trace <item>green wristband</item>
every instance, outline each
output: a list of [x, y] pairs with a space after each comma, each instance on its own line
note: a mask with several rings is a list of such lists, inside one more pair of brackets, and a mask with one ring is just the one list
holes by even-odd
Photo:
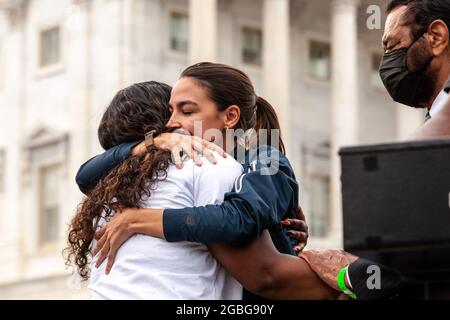
[[356, 295], [350, 290], [347, 287], [345, 283], [345, 276], [348, 270], [348, 266], [349, 268], [348, 264], [347, 266], [341, 269], [338, 275], [338, 287], [342, 292], [348, 296], [353, 299], [357, 299]]

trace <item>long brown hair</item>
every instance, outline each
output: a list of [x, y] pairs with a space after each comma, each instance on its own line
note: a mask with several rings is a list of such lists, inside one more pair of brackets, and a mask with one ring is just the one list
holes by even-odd
[[[200, 85], [206, 89], [208, 97], [215, 103], [219, 111], [223, 111], [233, 105], [239, 106], [241, 113], [241, 118], [236, 128], [245, 130], [254, 129], [258, 132], [262, 129], [267, 130], [269, 144], [272, 140], [270, 135], [271, 131], [275, 129], [280, 130], [280, 124], [275, 110], [269, 102], [262, 98], [257, 96], [253, 85], [247, 74], [240, 70], [230, 66], [223, 64], [204, 62], [190, 66], [182, 72], [181, 78], [185, 77], [194, 79]], [[280, 131], [279, 140], [275, 146], [279, 147], [281, 152], [285, 154], [285, 147], [281, 137]]]
[[[68, 246], [65, 250], [66, 258], [66, 265], [75, 265], [80, 276], [86, 281], [89, 276], [89, 267], [91, 255], [90, 247], [94, 237], [96, 223], [103, 213], [108, 217], [124, 208], [138, 208], [142, 206], [142, 202], [149, 198], [157, 182], [165, 179], [170, 161], [170, 152], [153, 147], [148, 152], [128, 158], [115, 168], [92, 189], [88, 192], [87, 197], [80, 205], [76, 214], [70, 223], [68, 238]], [[124, 142], [142, 140], [146, 132], [150, 130], [164, 131], [165, 125], [170, 118], [169, 105], [171, 87], [165, 84], [154, 82], [145, 82], [133, 85], [118, 92], [106, 110], [101, 121], [98, 132], [99, 139], [102, 146], [107, 149]]]

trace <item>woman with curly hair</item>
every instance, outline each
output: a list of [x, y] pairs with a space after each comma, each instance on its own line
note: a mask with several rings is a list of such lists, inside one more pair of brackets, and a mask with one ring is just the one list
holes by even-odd
[[[323, 299], [336, 297], [339, 293], [320, 279], [303, 259], [279, 253], [267, 231], [251, 243], [238, 248], [223, 244], [203, 244], [192, 242], [169, 242], [143, 234], [147, 232], [134, 232], [120, 247], [115, 254], [114, 267], [107, 271], [106, 263], [99, 263], [100, 253], [92, 252], [92, 248], [97, 245], [93, 235], [107, 222], [121, 216], [123, 208], [182, 208], [222, 204], [225, 194], [233, 188], [234, 181], [242, 174], [243, 167], [232, 157], [223, 158], [216, 155], [217, 165], [206, 162], [201, 166], [196, 165], [193, 160], [183, 159], [183, 169], [178, 170], [171, 160], [170, 152], [153, 145], [143, 152], [124, 159], [93, 187], [80, 207], [70, 226], [69, 236], [68, 263], [74, 263], [84, 280], [90, 277], [89, 290], [93, 298], [100, 299], [242, 299], [242, 285], [252, 292], [268, 298], [291, 299]], [[169, 104], [170, 88], [162, 84], [151, 82], [137, 84], [120, 91], [114, 98], [104, 115], [99, 128], [99, 138], [103, 147], [107, 149], [122, 143], [133, 143], [142, 139], [147, 132], [154, 130], [160, 133], [165, 131], [165, 125], [170, 116]], [[240, 122], [239, 107], [235, 106], [220, 111], [211, 103], [204, 90], [195, 80], [185, 79], [185, 83], [178, 83], [172, 92], [177, 100], [184, 94], [191, 93], [191, 107], [195, 104], [200, 118], [206, 126], [235, 128]], [[187, 219], [186, 224], [196, 224], [195, 220]], [[132, 226], [139, 230], [147, 226]]]
[[[128, 158], [119, 166], [113, 169], [88, 195], [79, 208], [78, 212], [72, 221], [69, 234], [69, 254], [68, 261], [75, 263], [81, 276], [86, 279], [90, 276], [89, 290], [92, 298], [105, 299], [156, 298], [161, 299], [240, 299], [243, 288], [231, 277], [225, 271], [212, 256], [206, 246], [189, 242], [172, 244], [162, 240], [142, 235], [135, 235], [126, 243], [117, 255], [117, 268], [107, 277], [102, 268], [91, 268], [89, 257], [91, 253], [95, 231], [126, 207], [140, 208], [165, 206], [180, 207], [213, 203], [232, 187], [233, 177], [241, 175], [241, 166], [231, 158], [220, 160], [230, 178], [222, 179], [220, 184], [212, 184], [200, 191], [196, 189], [196, 184], [200, 184], [208, 173], [208, 167], [199, 168], [191, 161], [185, 161], [186, 168], [179, 171], [170, 163], [171, 152], [154, 147], [150, 147], [147, 152]], [[100, 142], [103, 148], [108, 149], [120, 143], [139, 140], [148, 132], [153, 130], [163, 132], [170, 115], [168, 106], [171, 88], [167, 85], [155, 82], [147, 82], [135, 84], [118, 92], [103, 115], [98, 131]], [[97, 262], [95, 256], [91, 263]]]

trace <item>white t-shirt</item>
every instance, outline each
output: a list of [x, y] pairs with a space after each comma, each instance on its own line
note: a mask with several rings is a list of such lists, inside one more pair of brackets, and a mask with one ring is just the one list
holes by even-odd
[[[188, 242], [169, 243], [167, 241], [143, 235], [135, 235], [121, 246], [117, 253], [115, 262], [109, 274], [105, 275], [106, 259], [98, 269], [94, 267], [98, 256], [94, 257], [91, 266], [91, 276], [88, 288], [93, 299], [166, 299], [237, 300], [242, 299], [242, 287], [216, 260], [209, 251], [206, 245]], [[152, 191], [151, 196], [146, 202], [145, 208], [168, 208], [175, 209], [180, 208], [202, 206], [210, 204], [221, 204], [224, 199], [224, 194], [230, 191], [236, 178], [242, 174], [242, 166], [232, 157], [223, 158], [215, 153], [218, 162], [215, 166], [204, 159], [202, 167], [196, 166], [192, 160], [185, 161], [183, 169], [179, 170], [171, 164], [168, 170], [167, 177], [164, 181], [158, 182], [156, 190]], [[106, 222], [103, 217], [99, 222], [98, 228]]]

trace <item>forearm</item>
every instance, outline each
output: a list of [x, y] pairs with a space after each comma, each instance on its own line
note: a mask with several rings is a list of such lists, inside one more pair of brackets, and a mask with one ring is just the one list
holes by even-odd
[[236, 198], [223, 203], [220, 205], [211, 205], [203, 207], [179, 209], [166, 209], [164, 212], [164, 233], [168, 241], [172, 242], [181, 241], [186, 241], [210, 244], [215, 243], [230, 244], [235, 246], [244, 244], [258, 237], [260, 233], [260, 218], [257, 214], [252, 212], [252, 207], [244, 200]]
[[320, 279], [303, 259], [278, 253], [266, 232], [260, 238], [245, 246], [237, 248], [221, 245], [209, 245], [210, 249], [218, 261], [245, 287], [250, 291], [260, 296], [270, 299], [318, 300], [335, 298], [338, 293], [328, 286]]
[[294, 256], [279, 254], [277, 258], [268, 270], [270, 274], [271, 283], [259, 292], [255, 293], [268, 299], [289, 300], [319, 300], [334, 299], [340, 294], [320, 279], [320, 278], [309, 266], [305, 260]]
[[131, 150], [138, 142], [132, 142], [130, 143], [124, 143], [108, 150], [103, 153], [92, 158], [83, 164], [78, 171], [76, 177], [76, 182], [82, 192], [87, 193], [92, 188], [115, 167], [121, 163], [125, 159], [131, 156]]
[[[210, 244], [219, 243], [240, 246], [258, 238], [263, 231], [278, 226], [285, 218], [295, 218], [294, 209], [298, 207], [298, 185], [288, 160], [282, 155], [270, 157], [260, 159], [255, 166], [250, 169], [254, 170], [246, 173], [238, 179], [239, 183], [239, 188], [233, 190], [225, 195], [225, 201], [220, 205], [212, 205], [200, 207], [170, 210], [166, 210], [164, 216], [164, 232], [168, 241], [172, 242], [179, 241], [186, 241]], [[263, 170], [267, 169], [263, 163], [267, 164], [275, 162], [274, 166], [278, 168], [277, 174], [265, 175]]]
[[[209, 206], [200, 208], [172, 209], [153, 209], [149, 208], [139, 209], [130, 209], [127, 213], [129, 217], [128, 221], [129, 227], [133, 233], [138, 233], [160, 238], [165, 239], [171, 242], [182, 241], [186, 241], [202, 243], [232, 243], [241, 242], [253, 236], [256, 238], [257, 234], [253, 235], [249, 235], [247, 231], [256, 229], [251, 225], [258, 222], [254, 220], [241, 217], [234, 211], [223, 210], [221, 206]], [[227, 219], [226, 214], [230, 215]]]
[[156, 237], [161, 239], [165, 239], [163, 228], [163, 209], [157, 209], [145, 208], [143, 209], [133, 209], [133, 211], [129, 212], [128, 227], [131, 233], [138, 234], [144, 234], [149, 236]]

